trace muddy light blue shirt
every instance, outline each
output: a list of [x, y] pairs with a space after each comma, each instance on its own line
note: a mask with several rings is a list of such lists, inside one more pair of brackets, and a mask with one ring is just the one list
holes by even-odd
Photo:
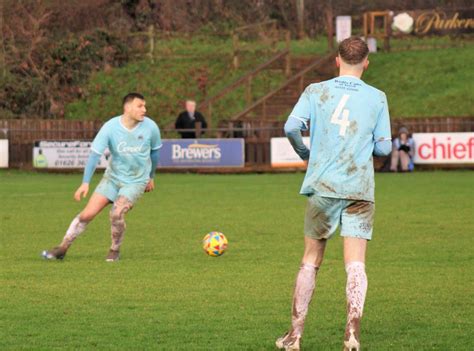
[[93, 142], [91, 147], [91, 151], [100, 155], [108, 148], [111, 155], [108, 166], [104, 175], [114, 181], [126, 184], [147, 182], [150, 178], [151, 164], [152, 164], [150, 156], [151, 150], [158, 150], [162, 145], [160, 131], [157, 125], [154, 121], [147, 117], [133, 129], [129, 130], [121, 123], [121, 115], [111, 119], [103, 125]]
[[[308, 159], [308, 167], [300, 193], [306, 195], [316, 194], [320, 196], [347, 199], [374, 201], [374, 184], [373, 153], [383, 155], [390, 153], [391, 129], [386, 95], [381, 91], [352, 76], [340, 76], [330, 80], [309, 85], [305, 90], [291, 113], [285, 126], [285, 131], [296, 152], [304, 159]], [[307, 128], [309, 121], [311, 151], [302, 147], [300, 130]]]

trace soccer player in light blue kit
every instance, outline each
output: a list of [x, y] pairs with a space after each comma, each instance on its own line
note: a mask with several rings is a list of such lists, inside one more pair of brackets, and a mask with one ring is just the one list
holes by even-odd
[[[341, 224], [341, 235], [344, 239], [344, 259], [347, 276], [346, 292], [347, 302], [347, 320], [344, 338], [344, 351], [360, 350], [359, 330], [367, 288], [367, 277], [365, 271], [365, 257], [367, 241], [371, 239], [374, 213], [374, 180], [373, 155], [388, 155], [391, 150], [391, 134], [387, 100], [383, 92], [365, 83], [360, 79], [364, 70], [368, 67], [368, 47], [361, 38], [352, 37], [340, 42], [336, 63], [339, 68], [339, 77], [330, 80], [310, 85], [304, 91], [285, 124], [285, 132], [296, 153], [304, 160], [309, 162], [300, 194], [308, 196], [304, 227], [305, 241], [305, 250], [295, 286], [292, 309], [292, 325], [290, 331], [276, 341], [277, 348], [288, 350], [299, 350], [305, 319], [315, 286], [316, 275], [322, 262], [327, 241]], [[308, 129], [308, 121], [310, 126], [311, 151], [306, 148], [302, 141], [301, 130]]]
[[74, 240], [85, 230], [88, 223], [109, 204], [113, 204], [110, 213], [112, 244], [106, 259], [110, 262], [117, 261], [125, 230], [125, 215], [133, 206], [143, 193], [154, 190], [154, 177], [159, 158], [159, 150], [162, 146], [159, 128], [154, 121], [145, 116], [146, 110], [144, 97], [137, 93], [130, 93], [123, 98], [123, 115], [112, 118], [104, 124], [92, 143], [91, 152], [85, 169], [82, 183], [75, 193], [74, 197], [77, 202], [87, 196], [91, 179], [102, 154], [108, 148], [111, 155], [111, 159], [102, 179], [92, 195], [83, 211], [73, 219], [60, 245], [48, 251], [43, 251], [43, 257], [47, 259], [63, 259]]

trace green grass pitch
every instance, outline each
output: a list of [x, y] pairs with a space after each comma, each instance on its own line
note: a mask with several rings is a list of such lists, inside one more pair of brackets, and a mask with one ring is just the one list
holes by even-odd
[[[58, 243], [71, 220], [85, 204], [73, 202], [72, 195], [81, 180], [81, 175], [32, 174], [14, 171], [0, 171], [0, 350], [274, 350], [274, 340], [289, 327], [292, 289], [303, 247], [302, 231], [305, 199], [297, 193], [304, 174], [256, 175], [234, 175], [158, 174], [156, 191], [145, 195], [127, 217], [128, 225], [120, 262], [111, 264], [104, 261], [110, 242], [108, 215], [102, 212], [76, 242], [63, 262], [45, 262], [40, 257], [40, 251]], [[451, 171], [376, 175], [376, 219], [374, 239], [369, 245], [367, 269], [369, 286], [362, 327], [363, 350], [474, 350], [474, 308], [474, 172]], [[306, 324], [303, 346], [305, 350], [341, 350], [345, 318], [345, 280], [340, 237], [336, 235], [329, 243]], [[229, 251], [219, 258], [206, 257], [199, 242], [207, 232], [216, 230], [225, 233], [229, 240]], [[93, 186], [100, 180], [97, 174]]]

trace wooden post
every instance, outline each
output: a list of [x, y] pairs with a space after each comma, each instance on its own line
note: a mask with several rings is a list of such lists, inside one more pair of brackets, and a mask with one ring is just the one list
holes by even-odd
[[375, 17], [373, 12], [370, 12], [368, 16], [369, 16], [369, 24], [370, 28], [369, 30], [371, 35], [374, 35], [376, 30], [375, 27]]
[[266, 101], [268, 100], [263, 100], [262, 113], [262, 120], [265, 120], [267, 115], [267, 110]]
[[305, 5], [304, 4], [304, 0], [296, 0], [297, 21], [298, 35], [298, 39], [301, 39], [305, 37], [304, 24], [304, 9]]
[[238, 58], [239, 50], [239, 42], [238, 34], [233, 32], [232, 35], [233, 54], [233, 60], [232, 64], [234, 69], [238, 69], [239, 65], [239, 56]]
[[5, 51], [5, 45], [3, 31], [4, 26], [3, 25], [4, 9], [3, 5], [4, 1], [0, 1], [0, 47], [1, 45], [0, 52], [0, 64], [2, 71], [2, 75], [5, 79], [6, 75], [6, 67], [5, 60], [6, 56]]
[[196, 138], [200, 138], [202, 133], [202, 123], [198, 121], [198, 122], [195, 123], [195, 132]]
[[208, 128], [211, 129], [212, 129], [213, 125], [212, 112], [212, 102], [209, 102], [208, 105], [208, 114], [207, 118], [208, 122]]
[[386, 13], [384, 17], [384, 50], [388, 52], [390, 51], [390, 39], [391, 33], [390, 18], [390, 14], [388, 13]]
[[250, 105], [252, 101], [252, 75], [250, 75], [247, 80], [246, 89], [246, 101], [247, 105]]
[[277, 48], [278, 37], [279, 37], [277, 32], [276, 21], [273, 21], [271, 27], [271, 48], [272, 52], [275, 52]]
[[232, 138], [234, 138], [235, 137], [233, 129], [234, 129], [234, 125], [233, 122], [229, 121], [228, 121], [227, 125], [228, 133], [227, 137]]
[[291, 40], [291, 32], [288, 30], [286, 30], [285, 33], [285, 46], [287, 50], [290, 50]]
[[326, 12], [326, 23], [327, 27], [328, 47], [329, 51], [333, 51], [334, 49], [334, 26], [333, 15], [332, 2], [333, 1], [329, 0], [327, 5]]
[[154, 63], [154, 26], [152, 25], [150, 25], [148, 29], [149, 43], [149, 52], [148, 54], [152, 63]]
[[366, 11], [363, 15], [363, 30], [365, 39], [367, 40], [369, 33], [369, 25], [368, 20], [369, 22], [369, 17], [367, 12]]
[[285, 46], [287, 51], [288, 49], [288, 52], [285, 57], [285, 76], [288, 78], [291, 74], [291, 60], [289, 52], [290, 51], [291, 39], [291, 32], [288, 30], [286, 30], [285, 33]]
[[304, 87], [304, 75], [301, 75], [299, 78], [299, 93], [301, 93], [303, 91]]
[[285, 56], [285, 75], [287, 78], [290, 77], [291, 73], [291, 58], [289, 53], [288, 52]]

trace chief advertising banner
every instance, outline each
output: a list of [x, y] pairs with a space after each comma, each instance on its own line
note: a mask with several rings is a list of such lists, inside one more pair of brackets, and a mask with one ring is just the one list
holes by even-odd
[[474, 163], [474, 133], [465, 132], [467, 133], [414, 133], [413, 136], [416, 152], [414, 156], [414, 164], [453, 164], [457, 163], [461, 164]]
[[243, 167], [245, 164], [244, 143], [244, 139], [171, 139], [163, 140], [163, 145], [160, 151], [160, 161], [158, 167], [174, 167], [187, 168], [210, 167]]
[[[35, 143], [33, 150], [33, 166], [36, 168], [84, 168], [87, 162], [90, 151], [91, 141], [40, 141]], [[102, 156], [98, 165], [97, 168], [107, 168], [109, 153], [107, 149]]]
[[[307, 166], [296, 153], [290, 143], [286, 137], [281, 137], [277, 138], [271, 138], [271, 163], [272, 167], [279, 168], [303, 168]], [[310, 137], [303, 137], [303, 142], [309, 149], [310, 145]]]

